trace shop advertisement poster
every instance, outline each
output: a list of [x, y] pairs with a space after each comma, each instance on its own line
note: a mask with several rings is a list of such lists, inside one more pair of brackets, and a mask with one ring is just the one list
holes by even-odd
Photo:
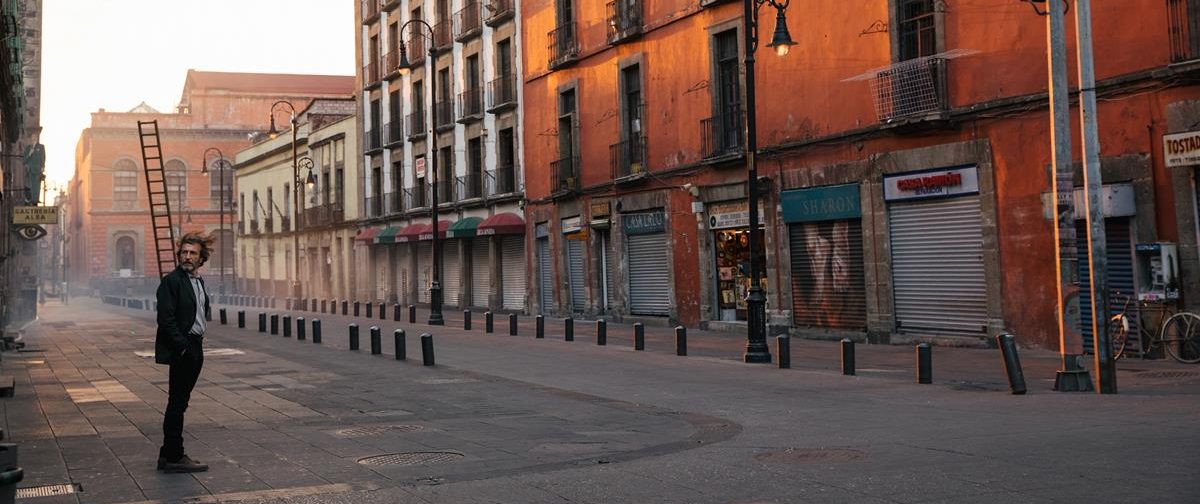
[[887, 176], [884, 177], [884, 196], [886, 201], [898, 201], [944, 197], [972, 194], [978, 194], [979, 188], [977, 166], [970, 166], [914, 172]]
[[1200, 132], [1195, 131], [1168, 135], [1163, 136], [1165, 166], [1169, 168], [1193, 165], [1200, 165]]

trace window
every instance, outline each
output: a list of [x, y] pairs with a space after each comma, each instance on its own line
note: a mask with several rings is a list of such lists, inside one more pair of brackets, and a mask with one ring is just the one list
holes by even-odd
[[496, 180], [497, 187], [494, 193], [501, 194], [515, 192], [515, 137], [513, 128], [506, 128], [499, 131], [497, 151], [498, 156]]
[[372, 168], [371, 189], [372, 189], [368, 199], [370, 212], [368, 217], [379, 217], [382, 213], [382, 168], [377, 166]]
[[267, 202], [264, 210], [265, 216], [264, 232], [272, 232], [274, 231], [272, 223], [273, 219], [273, 213], [277, 207], [274, 200], [272, 187], [267, 187]]
[[467, 175], [465, 191], [465, 198], [477, 198], [482, 196], [483, 164], [483, 151], [481, 138], [478, 137], [468, 140], [468, 160]]
[[127, 210], [136, 208], [138, 192], [137, 189], [137, 167], [135, 163], [128, 159], [122, 159], [115, 163], [113, 169], [113, 198], [114, 202], [113, 207], [114, 210]]
[[620, 80], [621, 91], [620, 98], [621, 122], [620, 143], [612, 149], [613, 177], [615, 178], [643, 172], [644, 137], [642, 129], [644, 109], [642, 101], [641, 73], [639, 64], [633, 64], [621, 69]]
[[506, 38], [497, 43], [496, 58], [497, 75], [504, 77], [513, 76], [512, 49], [512, 44], [510, 39]]
[[381, 105], [379, 99], [374, 99], [370, 101], [371, 126], [368, 132], [369, 150], [373, 150], [381, 148], [381, 131], [382, 127], [381, 120]]
[[713, 88], [713, 117], [704, 124], [703, 138], [706, 144], [703, 149], [706, 158], [739, 152], [742, 145], [741, 75], [740, 77], [738, 29], [730, 29], [717, 33], [713, 38], [712, 43], [715, 90]]
[[450, 68], [446, 67], [439, 70], [437, 76], [437, 98], [435, 107], [435, 127], [440, 128], [444, 126], [453, 125], [454, 121], [452, 103], [453, 103], [452, 96]]
[[578, 176], [575, 155], [577, 142], [576, 97], [575, 89], [571, 88], [561, 92], [559, 96], [558, 143], [558, 159], [554, 168], [558, 182], [558, 189], [578, 189]]
[[208, 175], [210, 190], [210, 199], [219, 206], [222, 204], [221, 200], [224, 199], [224, 205], [228, 206], [232, 198], [232, 186], [233, 176], [228, 161], [223, 161], [219, 159], [213, 161], [209, 167]]
[[164, 167], [166, 185], [169, 201], [181, 214], [187, 206], [186, 202], [187, 190], [187, 178], [186, 167], [182, 161], [176, 160], [169, 160]]
[[425, 116], [424, 106], [425, 100], [423, 85], [423, 81], [417, 80], [411, 84], [410, 100], [412, 111], [408, 117], [408, 134], [410, 138], [418, 137], [426, 133]]
[[428, 193], [426, 165], [426, 160], [424, 156], [418, 156], [414, 158], [414, 187], [415, 191], [413, 195], [413, 202], [411, 206], [414, 208], [418, 208], [427, 206], [426, 197]]
[[399, 91], [392, 91], [389, 95], [389, 115], [387, 127], [387, 141], [389, 144], [397, 142], [402, 139], [402, 130], [400, 126], [401, 122], [401, 99]]
[[397, 160], [392, 163], [391, 177], [392, 179], [392, 191], [389, 192], [388, 199], [388, 209], [390, 213], [399, 213], [402, 207], [399, 188], [403, 186], [403, 165], [401, 161]]
[[325, 145], [321, 150], [320, 158], [321, 160], [321, 166], [322, 182], [320, 190], [321, 194], [321, 203], [327, 205], [331, 203], [331, 193], [332, 189], [331, 185], [332, 161], [334, 144], [330, 143]]
[[483, 113], [482, 94], [480, 61], [478, 53], [466, 57], [465, 79], [463, 95], [461, 100], [462, 112], [461, 116], [465, 117], [481, 115]]
[[898, 5], [899, 45], [899, 60], [903, 61], [936, 54], [936, 32], [934, 0], [900, 0]]
[[125, 270], [136, 271], [136, 247], [134, 238], [129, 236], [122, 236], [116, 240], [116, 270]]
[[443, 146], [439, 149], [436, 186], [440, 200], [439, 204], [453, 201], [454, 172], [453, 146]]
[[282, 231], [290, 231], [291, 229], [292, 201], [292, 186], [289, 182], [282, 185], [283, 189], [283, 210], [281, 216], [281, 220], [283, 224], [281, 228]]

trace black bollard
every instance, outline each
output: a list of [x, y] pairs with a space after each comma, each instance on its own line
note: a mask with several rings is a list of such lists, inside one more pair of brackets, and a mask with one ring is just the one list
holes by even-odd
[[485, 333], [489, 334], [493, 333], [494, 329], [493, 320], [493, 314], [490, 310], [485, 313]]
[[409, 323], [416, 323], [417, 315], [417, 307], [411, 303], [408, 308], [409, 308]]
[[378, 308], [378, 314], [380, 320], [386, 320], [386, 303], [380, 301]]
[[355, 301], [353, 307], [353, 316], [357, 317], [360, 316], [360, 307], [361, 303], [359, 301]]
[[290, 315], [283, 315], [283, 335], [286, 339], [291, 337], [291, 328], [292, 328], [291, 324], [292, 320]]
[[791, 354], [790, 349], [790, 338], [787, 334], [776, 336], [777, 345], [778, 365], [779, 369], [786, 369], [790, 368], [790, 358]]
[[916, 346], [917, 351], [918, 369], [918, 383], [923, 384], [932, 384], [932, 355], [931, 348], [928, 343], [921, 343]]
[[372, 318], [373, 316], [373, 303], [367, 301], [366, 306], [366, 317], [368, 318]]
[[296, 317], [296, 333], [298, 341], [304, 341], [306, 338], [306, 326], [304, 317]]
[[544, 339], [544, 315], [537, 315], [536, 318], [535, 339]]
[[277, 335], [279, 332], [279, 314], [270, 314], [270, 335]]
[[320, 319], [315, 319], [311, 321], [312, 327], [312, 342], [315, 344], [321, 344], [322, 340], [321, 327], [321, 323]]
[[259, 331], [257, 332], [264, 333], [267, 331], [266, 324], [266, 313], [258, 313], [259, 321]]
[[644, 327], [641, 322], [636, 322], [633, 327], [634, 329], [634, 347], [635, 351], [641, 351], [645, 350], [645, 344]]
[[1014, 336], [1010, 334], [1005, 333], [997, 335], [997, 342], [1002, 354], [1003, 363], [1010, 385], [1010, 390], [1013, 395], [1022, 395], [1026, 393], [1026, 386], [1019, 358], [1018, 351]]
[[678, 326], [675, 328], [676, 356], [687, 356], [687, 339], [686, 328], [683, 326]]
[[349, 350], [354, 351], [359, 350], [359, 333], [357, 324], [352, 323], [348, 325], [349, 341]]
[[421, 345], [422, 349], [423, 365], [428, 366], [434, 366], [435, 364], [434, 352], [432, 335], [428, 333], [423, 333], [420, 337]]
[[342, 314], [343, 316], [348, 315], [348, 304], [349, 304], [348, 300], [343, 300], [341, 303], [341, 308]]
[[845, 338], [841, 340], [841, 363], [843, 375], [856, 375], [855, 362], [855, 343], [849, 338]]
[[606, 322], [604, 319], [596, 320], [597, 340], [597, 345], [601, 346], [605, 346], [607, 342], [606, 331]]
[[228, 324], [226, 308], [220, 308], [219, 310], [219, 314], [220, 324], [222, 325], [226, 325]]
[[379, 355], [382, 353], [381, 332], [379, 326], [372, 326], [370, 329], [370, 347], [371, 355]]
[[400, 304], [393, 304], [393, 321], [401, 321], [402, 313], [402, 309]]
[[209, 310], [205, 312], [205, 320], [210, 322], [212, 319], [211, 310]]
[[238, 310], [237, 315], [237, 324], [238, 328], [245, 328], [245, 310]]
[[517, 316], [515, 313], [509, 315], [509, 331], [510, 335], [514, 336], [518, 335], [518, 325]]
[[573, 317], [568, 317], [563, 319], [564, 327], [564, 341], [574, 341], [573, 324]]
[[470, 310], [464, 310], [463, 313], [464, 318], [463, 321], [463, 330], [471, 330], [472, 326], [472, 314]]
[[394, 335], [395, 360], [406, 360], [406, 335], [404, 330], [400, 329], [395, 329]]

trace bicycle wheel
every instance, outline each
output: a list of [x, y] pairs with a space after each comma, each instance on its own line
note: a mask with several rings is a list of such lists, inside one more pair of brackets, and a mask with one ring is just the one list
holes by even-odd
[[1179, 312], [1169, 318], [1163, 326], [1160, 338], [1169, 354], [1178, 361], [1185, 363], [1195, 363], [1200, 362], [1200, 315], [1188, 312]]
[[1112, 359], [1115, 361], [1121, 358], [1123, 355], [1128, 337], [1129, 328], [1130, 324], [1128, 318], [1123, 314], [1118, 314], [1110, 318], [1108, 329], [1112, 348]]

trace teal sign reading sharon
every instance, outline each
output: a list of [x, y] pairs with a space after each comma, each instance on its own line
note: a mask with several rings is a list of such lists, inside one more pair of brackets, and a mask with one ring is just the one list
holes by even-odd
[[841, 185], [784, 191], [781, 194], [781, 199], [783, 218], [786, 223], [807, 222], [861, 218], [860, 186], [856, 184]]

